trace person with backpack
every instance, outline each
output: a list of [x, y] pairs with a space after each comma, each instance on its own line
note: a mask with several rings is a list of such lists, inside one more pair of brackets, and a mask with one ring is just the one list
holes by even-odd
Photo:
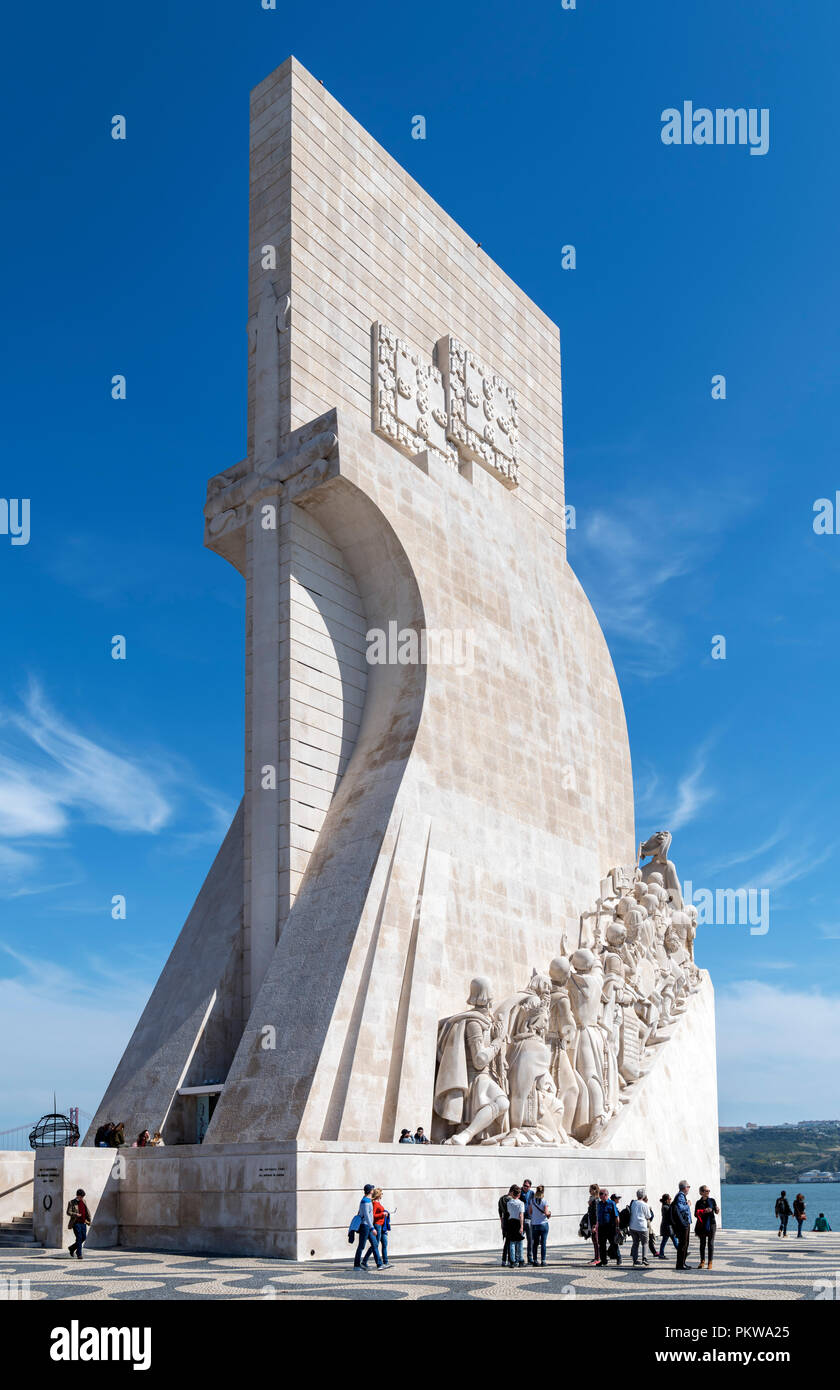
[[691, 1210], [688, 1198], [690, 1186], [686, 1179], [682, 1179], [679, 1184], [678, 1194], [671, 1204], [670, 1212], [672, 1229], [677, 1238], [677, 1252], [675, 1269], [679, 1271], [690, 1270], [694, 1266], [686, 1265], [686, 1259], [688, 1252], [691, 1224]]
[[551, 1213], [545, 1200], [544, 1185], [538, 1185], [532, 1197], [530, 1204], [532, 1231], [533, 1255], [533, 1265], [546, 1266], [546, 1247]]
[[802, 1238], [802, 1229], [806, 1216], [806, 1205], [804, 1196], [801, 1192], [795, 1196], [793, 1204], [793, 1214], [797, 1223], [797, 1238]]
[[[653, 1208], [649, 1205], [649, 1216], [647, 1224], [648, 1230], [647, 1234], [648, 1244], [648, 1249], [652, 1257], [656, 1257], [658, 1253], [657, 1248], [656, 1237], [654, 1231], [654, 1225], [655, 1217]], [[647, 1197], [644, 1198], [647, 1202]]]
[[363, 1197], [360, 1202], [358, 1213], [351, 1224], [348, 1235], [351, 1240], [354, 1232], [359, 1236], [354, 1259], [354, 1270], [368, 1270], [367, 1260], [362, 1264], [362, 1255], [370, 1245], [368, 1254], [373, 1253], [377, 1270], [382, 1269], [382, 1261], [374, 1234], [373, 1193], [374, 1189], [372, 1184], [365, 1184]]
[[653, 1213], [648, 1204], [647, 1196], [643, 1188], [638, 1188], [636, 1194], [636, 1198], [631, 1201], [628, 1214], [628, 1221], [632, 1242], [631, 1258], [634, 1266], [639, 1266], [639, 1252], [641, 1248], [641, 1262], [642, 1266], [648, 1266], [647, 1252], [648, 1230], [648, 1220], [652, 1219]]
[[779, 1221], [779, 1227], [778, 1234], [779, 1238], [787, 1237], [787, 1231], [788, 1221], [793, 1213], [786, 1196], [786, 1190], [782, 1190], [775, 1204], [775, 1215]]
[[510, 1267], [524, 1267], [524, 1262], [522, 1256], [522, 1245], [524, 1234], [524, 1218], [525, 1206], [520, 1196], [521, 1190], [519, 1186], [515, 1185], [511, 1189], [507, 1201], [507, 1212], [505, 1230], [509, 1245], [509, 1259]]
[[719, 1210], [715, 1199], [710, 1198], [708, 1186], [701, 1186], [699, 1198], [695, 1205], [694, 1213], [695, 1217], [695, 1232], [699, 1239], [700, 1247], [700, 1255], [699, 1268], [703, 1269], [707, 1251], [708, 1255], [707, 1267], [711, 1271], [713, 1262], [714, 1243], [716, 1228], [716, 1216]]
[[[376, 1186], [371, 1193], [372, 1201], [374, 1236], [374, 1241], [378, 1245], [382, 1260], [382, 1267], [389, 1267], [388, 1250], [388, 1234], [390, 1230], [390, 1214], [384, 1207], [381, 1201], [383, 1190]], [[371, 1253], [370, 1248], [362, 1259], [362, 1264], [366, 1269]]]
[[614, 1259], [618, 1267], [622, 1263], [618, 1242], [620, 1223], [618, 1208], [615, 1202], [609, 1195], [607, 1189], [601, 1187], [596, 1208], [596, 1216], [599, 1246], [599, 1267], [608, 1267], [609, 1257]]
[[669, 1194], [665, 1193], [661, 1196], [660, 1238], [659, 1259], [666, 1259], [664, 1251], [666, 1243], [670, 1239], [678, 1251], [679, 1247], [678, 1238], [674, 1232], [671, 1220], [671, 1204], [672, 1200]]
[[85, 1192], [82, 1188], [76, 1191], [76, 1197], [68, 1202], [66, 1213], [68, 1217], [68, 1228], [74, 1232], [75, 1240], [69, 1247], [68, 1252], [71, 1259], [75, 1254], [80, 1261], [83, 1257], [82, 1248], [87, 1236], [87, 1229], [92, 1219], [90, 1211], [85, 1202]]
[[509, 1188], [507, 1193], [500, 1196], [497, 1207], [503, 1237], [502, 1266], [506, 1266], [510, 1261], [510, 1242], [507, 1232], [507, 1219], [508, 1215], [507, 1206], [509, 1200], [518, 1190], [515, 1184]]

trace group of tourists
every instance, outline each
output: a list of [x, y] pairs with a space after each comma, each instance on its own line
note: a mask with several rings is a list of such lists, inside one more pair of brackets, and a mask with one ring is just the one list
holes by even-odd
[[[605, 1268], [613, 1261], [617, 1267], [622, 1264], [621, 1245], [630, 1237], [632, 1266], [648, 1267], [648, 1256], [665, 1260], [668, 1241], [673, 1242], [676, 1252], [675, 1270], [693, 1269], [686, 1261], [692, 1222], [700, 1245], [699, 1268], [713, 1268], [714, 1243], [719, 1207], [706, 1186], [702, 1186], [692, 1212], [688, 1180], [682, 1180], [675, 1198], [665, 1192], [660, 1199], [659, 1248], [654, 1230], [655, 1215], [644, 1189], [638, 1188], [634, 1199], [621, 1208], [622, 1197], [595, 1183], [590, 1185], [588, 1207], [580, 1222], [579, 1236], [592, 1241], [594, 1256], [589, 1265]], [[529, 1178], [520, 1185], [515, 1184], [499, 1199], [498, 1210], [503, 1238], [502, 1265], [511, 1268], [545, 1265], [550, 1213], [542, 1184], [534, 1188]]]
[[[778, 1234], [779, 1238], [786, 1238], [788, 1233], [788, 1223], [791, 1216], [797, 1221], [797, 1238], [802, 1238], [802, 1229], [807, 1216], [805, 1196], [801, 1192], [795, 1195], [792, 1208], [787, 1198], [786, 1190], [782, 1190], [775, 1204], [775, 1215], [779, 1222]], [[830, 1231], [831, 1227], [823, 1212], [819, 1212], [811, 1231], [820, 1232]]]
[[430, 1140], [425, 1135], [423, 1127], [418, 1127], [413, 1135], [409, 1129], [402, 1129], [398, 1142], [401, 1144], [429, 1144]]
[[[94, 1142], [94, 1146], [106, 1148], [111, 1147], [118, 1148], [127, 1144], [124, 1122], [114, 1123], [109, 1121], [100, 1126], [96, 1132]], [[165, 1146], [159, 1129], [153, 1135], [147, 1130], [143, 1130], [138, 1135], [131, 1147], [140, 1148], [148, 1146]]]

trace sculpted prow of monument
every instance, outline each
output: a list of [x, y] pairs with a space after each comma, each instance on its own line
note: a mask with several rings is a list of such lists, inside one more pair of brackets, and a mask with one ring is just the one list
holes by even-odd
[[[293, 58], [252, 92], [247, 455], [208, 481], [204, 543], [242, 575], [246, 596], [245, 768], [242, 802], [102, 1101], [85, 1143], [104, 1118], [163, 1132], [178, 1193], [213, 1159], [200, 1223], [203, 1248], [249, 1248], [307, 1257], [340, 1250], [346, 1224], [342, 1195], [373, 1175], [394, 1192], [410, 1157], [394, 1143], [402, 1127], [425, 1126], [437, 1143], [412, 1155], [412, 1191], [451, 1183], [477, 1194], [457, 1238], [478, 1249], [488, 1234], [479, 1190], [522, 1176], [506, 1165], [515, 1146], [539, 1143], [557, 1183], [588, 1188], [593, 1154], [609, 1151], [628, 1184], [659, 1181], [643, 1117], [673, 1102], [678, 1129], [685, 1105], [657, 1058], [715, 1060], [711, 986], [693, 967], [691, 920], [681, 921], [663, 842], [637, 870], [630, 754], [621, 696], [604, 636], [566, 557], [559, 333], [555, 325]], [[127, 1244], [160, 1238], [144, 1216], [139, 1163], [130, 1160], [120, 1188], [120, 1239]], [[717, 1149], [713, 1079], [709, 1096], [686, 1120], [712, 1182]], [[434, 1202], [411, 1222], [416, 1250], [453, 1238], [435, 1227]], [[188, 1247], [199, 1216], [181, 1194], [167, 1239]], [[434, 659], [411, 659], [423, 636]]]

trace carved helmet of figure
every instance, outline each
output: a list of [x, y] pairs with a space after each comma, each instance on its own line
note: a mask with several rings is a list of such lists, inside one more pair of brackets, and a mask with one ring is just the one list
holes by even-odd
[[470, 983], [470, 992], [467, 1004], [473, 1007], [484, 1008], [492, 1008], [492, 990], [489, 980], [484, 977], [474, 977]]
[[552, 960], [549, 967], [549, 974], [552, 981], [556, 984], [561, 985], [565, 985], [571, 972], [571, 966], [569, 960], [564, 956], [559, 956]]
[[625, 926], [618, 922], [614, 922], [607, 928], [606, 935], [607, 942], [610, 946], [618, 948], [623, 945], [626, 939], [626, 930]]
[[596, 959], [593, 953], [587, 949], [578, 949], [572, 954], [571, 961], [572, 969], [578, 972], [586, 973], [594, 967]]

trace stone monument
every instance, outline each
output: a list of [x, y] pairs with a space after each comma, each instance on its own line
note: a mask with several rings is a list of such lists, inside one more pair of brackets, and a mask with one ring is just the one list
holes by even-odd
[[[247, 456], [208, 482], [205, 543], [244, 577], [246, 596], [245, 776], [242, 803], [103, 1099], [85, 1142], [107, 1118], [163, 1134], [167, 1147], [122, 1154], [114, 1173], [108, 1151], [86, 1150], [101, 1196], [101, 1242], [320, 1258], [347, 1252], [346, 1229], [363, 1182], [376, 1180], [395, 1209], [395, 1250], [482, 1249], [497, 1243], [496, 1196], [523, 1175], [520, 1148], [552, 1194], [555, 1238], [573, 1237], [591, 1180], [621, 1192], [718, 1181], [712, 985], [693, 962], [694, 927], [662, 834], [644, 845], [650, 863], [637, 867], [630, 755], [621, 697], [602, 631], [566, 558], [559, 332], [555, 326], [293, 58], [252, 92]], [[434, 1141], [423, 1148], [396, 1145], [401, 1128], [423, 1125]], [[461, 1190], [456, 1222], [447, 1193]]]

